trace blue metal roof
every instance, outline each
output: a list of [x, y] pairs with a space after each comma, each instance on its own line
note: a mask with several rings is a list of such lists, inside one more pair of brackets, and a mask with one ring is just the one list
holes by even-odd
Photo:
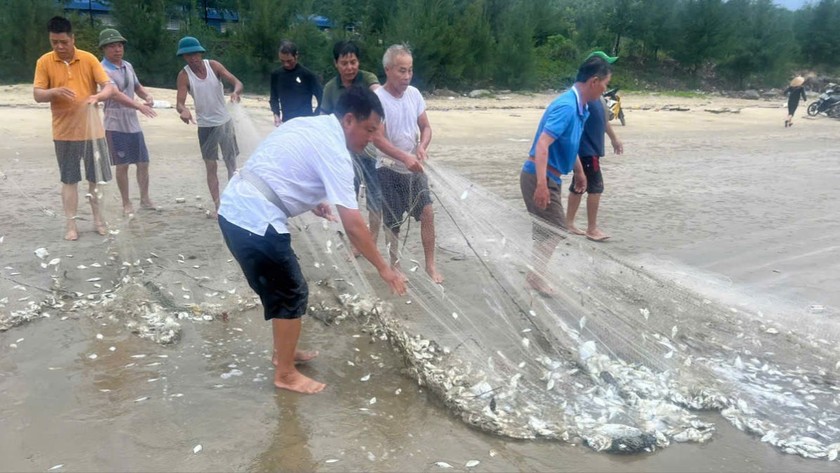
[[316, 26], [320, 28], [333, 28], [334, 24], [329, 18], [319, 15], [310, 15], [309, 20]]
[[100, 1], [92, 0], [78, 0], [60, 1], [60, 0], [56, 3], [61, 3], [66, 10], [73, 10], [94, 11], [102, 13], [109, 12], [111, 9], [110, 2], [104, 0]]
[[[56, 2], [62, 5], [66, 10], [89, 11], [93, 11], [99, 13], [107, 13], [111, 11], [111, 3], [107, 0], [56, 0]], [[236, 22], [240, 20], [237, 12], [231, 10], [211, 8], [206, 8], [206, 18], [209, 20], [214, 20], [222, 22]], [[200, 18], [205, 18], [205, 12], [203, 8], [199, 7], [197, 13]]]
[[[238, 13], [234, 11], [228, 10], [221, 10], [214, 8], [207, 8], [206, 15], [207, 19], [217, 20], [224, 21], [230, 21], [234, 22], [239, 20]], [[204, 14], [203, 9], [199, 7], [198, 12], [198, 17], [204, 18]]]

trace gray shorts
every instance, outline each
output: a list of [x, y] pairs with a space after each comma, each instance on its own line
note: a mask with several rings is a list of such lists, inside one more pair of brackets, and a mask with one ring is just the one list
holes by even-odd
[[219, 157], [218, 152], [220, 147], [221, 149], [223, 158], [226, 163], [231, 162], [235, 163], [236, 158], [239, 153], [238, 145], [236, 140], [235, 131], [232, 120], [230, 120], [222, 125], [211, 127], [198, 127], [198, 135], [202, 158], [206, 160], [218, 161]]
[[92, 183], [110, 181], [112, 177], [110, 166], [110, 162], [107, 144], [105, 139], [96, 139], [83, 141], [54, 141], [55, 151], [59, 167], [61, 182], [65, 184], [75, 184], [81, 181], [81, 163], [84, 159], [86, 180]]
[[[544, 209], [539, 208], [534, 201], [534, 193], [537, 187], [537, 179], [535, 174], [530, 174], [523, 171], [520, 174], [520, 186], [523, 198], [528, 212], [551, 225], [563, 230], [567, 228], [566, 224], [565, 213], [563, 209], [561, 197], [561, 185], [549, 178], [547, 182], [550, 198], [548, 206]], [[533, 234], [535, 239], [544, 240], [551, 236], [552, 232], [548, 231], [542, 226], [535, 223], [533, 227]]]

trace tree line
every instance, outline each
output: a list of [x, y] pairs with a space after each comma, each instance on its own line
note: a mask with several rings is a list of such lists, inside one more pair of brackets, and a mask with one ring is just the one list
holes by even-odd
[[[408, 43], [415, 53], [415, 82], [420, 89], [492, 87], [519, 90], [566, 87], [572, 80], [578, 64], [588, 52], [598, 49], [620, 56], [616, 77], [626, 88], [741, 88], [783, 84], [793, 73], [805, 70], [836, 73], [840, 48], [840, 0], [818, 0], [793, 13], [768, 0], [355, 0], [107, 0], [115, 27], [129, 40], [126, 56], [146, 84], [174, 88], [175, 78], [183, 62], [175, 56], [178, 39], [185, 35], [197, 36], [208, 51], [207, 56], [221, 61], [253, 91], [267, 91], [270, 72], [277, 67], [277, 48], [281, 38], [296, 42], [301, 52], [300, 61], [326, 81], [335, 75], [331, 47], [337, 40], [352, 39], [362, 47], [362, 68], [382, 75], [381, 56], [389, 44]], [[50, 48], [45, 24], [52, 15], [65, 13], [61, 0], [0, 0], [0, 82], [31, 82], [36, 59]], [[103, 25], [83, 14], [66, 15], [74, 23], [77, 47], [98, 54], [97, 39]], [[225, 24], [223, 33], [207, 24], [207, 11], [223, 9], [237, 13], [238, 21]], [[320, 28], [311, 20], [315, 14], [330, 19], [330, 28]]]

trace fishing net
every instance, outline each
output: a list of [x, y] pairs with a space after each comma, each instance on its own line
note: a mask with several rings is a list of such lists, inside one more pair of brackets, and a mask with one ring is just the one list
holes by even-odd
[[[567, 236], [528, 215], [522, 205], [511, 204], [442, 166], [426, 164], [436, 232], [436, 260], [446, 282], [436, 285], [426, 273], [421, 226], [410, 217], [410, 207], [420, 200], [409, 199], [408, 212], [383, 205], [382, 214], [394, 211], [401, 224], [396, 258], [408, 280], [408, 299], [391, 298], [368, 264], [352, 259], [339, 227], [306, 215], [296, 219], [293, 240], [308, 279], [317, 283], [321, 312], [356, 316], [404, 355], [410, 375], [437, 394], [456, 415], [482, 430], [517, 438], [551, 438], [584, 443], [599, 451], [627, 452], [650, 451], [674, 442], [705, 442], [714, 436], [715, 424], [701, 411], [715, 410], [736, 427], [786, 451], [810, 458], [835, 459], [840, 446], [838, 332], [832, 313], [808, 314], [776, 302], [761, 301], [733, 291], [714, 291], [714, 279], [696, 277], [664, 264], [657, 268], [631, 263]], [[553, 257], [546, 261], [532, 251], [534, 232], [553, 235], [560, 243]], [[528, 272], [535, 271], [557, 291], [551, 298], [538, 295], [525, 280]], [[379, 250], [386, 256], [394, 243], [379, 239]], [[341, 304], [328, 310], [323, 305], [337, 296]], [[391, 191], [413, 194], [408, 185]], [[797, 330], [803, 323], [821, 330]]]
[[[307, 214], [291, 219], [292, 242], [310, 287], [310, 315], [327, 323], [359, 323], [378, 339], [386, 340], [404, 357], [407, 374], [438, 396], [452, 413], [478, 429], [513, 438], [547, 438], [585, 444], [598, 451], [625, 452], [652, 451], [675, 442], [704, 442], [714, 437], [716, 418], [702, 413], [714, 410], [738, 429], [757, 436], [787, 453], [835, 461], [840, 447], [840, 342], [834, 309], [821, 307], [812, 314], [770, 297], [740, 291], [704, 274], [658, 261], [628, 261], [530, 218], [521, 202], [509, 202], [443, 166], [429, 162], [425, 166], [435, 226], [435, 260], [446, 281], [436, 285], [427, 273], [420, 224], [410, 215], [414, 200], [404, 209], [382, 208], [382, 214], [393, 211], [400, 226], [396, 248], [381, 229], [378, 247], [386, 259], [391, 249], [408, 281], [408, 296], [394, 298], [368, 262], [355, 257], [340, 225]], [[184, 322], [218, 320], [259, 305], [219, 238], [191, 242], [187, 253], [180, 244], [151, 249], [142, 237], [152, 231], [174, 242], [190, 239], [189, 230], [120, 216], [104, 184], [99, 199], [110, 227], [105, 264], [110, 272], [101, 289], [60, 301], [46, 300], [41, 310], [52, 304], [101, 310], [126, 323], [138, 334], [164, 344], [178, 340]], [[240, 166], [262, 135], [243, 108], [231, 109], [242, 154]], [[535, 229], [560, 241], [552, 258], [541, 261], [532, 250]], [[556, 290], [550, 298], [536, 293], [525, 280], [529, 271], [535, 271]], [[368, 190], [362, 181], [360, 208], [365, 209]], [[517, 180], [518, 164], [511, 164], [510, 180]]]

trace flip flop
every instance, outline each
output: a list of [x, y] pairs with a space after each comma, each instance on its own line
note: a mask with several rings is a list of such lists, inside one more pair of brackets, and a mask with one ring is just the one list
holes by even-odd
[[611, 237], [607, 236], [604, 236], [599, 238], [590, 236], [591, 235], [586, 235], [586, 238], [589, 240], [596, 242], [603, 242], [609, 239]]

